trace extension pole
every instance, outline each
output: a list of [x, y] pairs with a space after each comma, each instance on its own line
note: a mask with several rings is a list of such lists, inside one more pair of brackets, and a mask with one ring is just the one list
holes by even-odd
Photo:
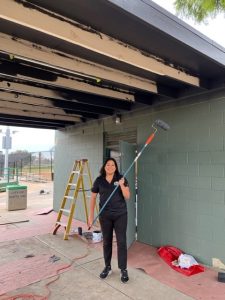
[[[153, 123], [152, 127], [154, 128], [154, 132], [148, 137], [144, 145], [133, 161], [124, 174], [123, 177], [125, 177], [129, 172], [135, 163], [141, 155], [147, 146], [151, 143], [154, 138], [157, 131], [157, 128], [154, 126], [158, 126], [161, 128], [165, 130], [167, 130], [170, 128], [168, 124], [167, 124], [161, 120], [157, 120]], [[119, 184], [118, 184], [109, 196], [105, 203], [104, 204], [101, 208], [98, 214], [95, 218], [92, 223], [89, 227], [88, 229], [89, 231], [98, 218], [100, 214], [101, 214], [105, 207], [108, 203], [119, 187]]]

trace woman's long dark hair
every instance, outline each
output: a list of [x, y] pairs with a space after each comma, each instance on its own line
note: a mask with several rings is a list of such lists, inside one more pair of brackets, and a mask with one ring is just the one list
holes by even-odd
[[100, 170], [100, 175], [104, 177], [106, 177], [105, 167], [106, 165], [109, 161], [113, 161], [115, 165], [116, 169], [114, 175], [115, 173], [116, 177], [120, 175], [118, 168], [118, 165], [115, 159], [113, 158], [108, 158], [104, 163]]

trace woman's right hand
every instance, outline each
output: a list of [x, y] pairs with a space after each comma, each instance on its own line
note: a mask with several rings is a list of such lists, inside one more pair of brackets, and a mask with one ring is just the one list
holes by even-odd
[[94, 218], [92, 215], [89, 215], [88, 222], [88, 228], [90, 228], [92, 226]]

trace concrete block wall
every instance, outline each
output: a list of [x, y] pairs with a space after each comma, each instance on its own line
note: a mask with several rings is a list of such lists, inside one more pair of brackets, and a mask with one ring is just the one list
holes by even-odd
[[[86, 124], [81, 127], [71, 127], [64, 130], [57, 131], [56, 136], [55, 161], [54, 172], [55, 176], [54, 181], [54, 203], [53, 207], [55, 211], [58, 211], [63, 197], [65, 192], [69, 177], [75, 160], [84, 158], [88, 159], [91, 172], [92, 181], [98, 174], [98, 172], [102, 164], [103, 156], [103, 145], [102, 124], [98, 122], [91, 122], [86, 125]], [[84, 211], [83, 198], [81, 193], [81, 194], [77, 202], [75, 212], [75, 217], [80, 220], [85, 220], [85, 215]], [[86, 187], [90, 186], [88, 182], [85, 183]]]
[[138, 240], [142, 242], [156, 246], [160, 246], [169, 244], [181, 248], [187, 253], [194, 255], [201, 262], [211, 265], [213, 257], [219, 258], [225, 261], [225, 155], [225, 91], [210, 95], [206, 97], [200, 96], [193, 99], [188, 99], [182, 103], [170, 105], [152, 112], [139, 120], [138, 125], [138, 145], [143, 144], [148, 134], [148, 119], [162, 119], [170, 124], [171, 130], [167, 132], [158, 131], [157, 135], [152, 143], [140, 159], [138, 173]]
[[[113, 118], [108, 118], [103, 121], [95, 121], [76, 128], [68, 128], [63, 131], [59, 131], [56, 136], [56, 153], [54, 205], [54, 209], [58, 210], [74, 159], [86, 158], [90, 159], [93, 179], [98, 175], [103, 159], [103, 132], [127, 131], [131, 128], [137, 129], [137, 140], [138, 148], [141, 149], [152, 130], [151, 125], [155, 119], [162, 119], [172, 127], [167, 133], [159, 129], [154, 140], [146, 149], [138, 161], [138, 232], [137, 237], [139, 241], [155, 246], [170, 244], [182, 249], [187, 253], [191, 254], [200, 262], [210, 265], [213, 257], [219, 258], [225, 262], [225, 177], [225, 90], [183, 100], [176, 103], [162, 105], [140, 111], [132, 112], [122, 116], [122, 124], [116, 127]], [[84, 218], [81, 211], [78, 211], [80, 220]]]

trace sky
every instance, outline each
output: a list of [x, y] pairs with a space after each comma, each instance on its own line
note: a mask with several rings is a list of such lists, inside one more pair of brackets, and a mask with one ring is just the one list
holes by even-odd
[[[18, 150], [26, 150], [30, 152], [48, 151], [52, 149], [54, 147], [55, 141], [55, 132], [54, 130], [44, 129], [36, 129], [20, 127], [14, 127], [10, 126], [10, 135], [12, 138], [12, 146], [11, 150], [8, 151], [10, 152], [14, 152]], [[0, 151], [2, 151], [2, 138], [5, 134], [6, 126], [0, 126], [0, 128], [2, 131], [0, 134]]]
[[[31, 152], [40, 151], [47, 151], [54, 147], [55, 139], [55, 131], [53, 130], [34, 129], [28, 128], [10, 127], [11, 132], [14, 131], [18, 131], [14, 134], [12, 134], [12, 148], [10, 151], [22, 150], [26, 150]], [[187, 23], [199, 31], [225, 48], [225, 36], [224, 32], [225, 22], [225, 16], [221, 14], [214, 19], [208, 20], [207, 24], [197, 24], [192, 20], [182, 20]], [[157, 4], [161, 6], [173, 14], [176, 14], [173, 4], [174, 0], [152, 0]], [[0, 135], [1, 141], [6, 128], [5, 126], [0, 126], [4, 133]], [[0, 143], [0, 151], [1, 149], [2, 143]]]
[[[224, 32], [225, 22], [225, 18], [224, 14], [220, 14], [214, 19], [207, 20], [207, 24], [202, 24], [204, 23], [198, 24], [193, 21], [194, 20], [188, 19], [181, 19], [185, 22], [199, 31], [225, 48], [225, 36]], [[151, 0], [170, 12], [171, 13], [175, 15], [176, 15], [175, 9], [173, 4], [175, 0]]]

